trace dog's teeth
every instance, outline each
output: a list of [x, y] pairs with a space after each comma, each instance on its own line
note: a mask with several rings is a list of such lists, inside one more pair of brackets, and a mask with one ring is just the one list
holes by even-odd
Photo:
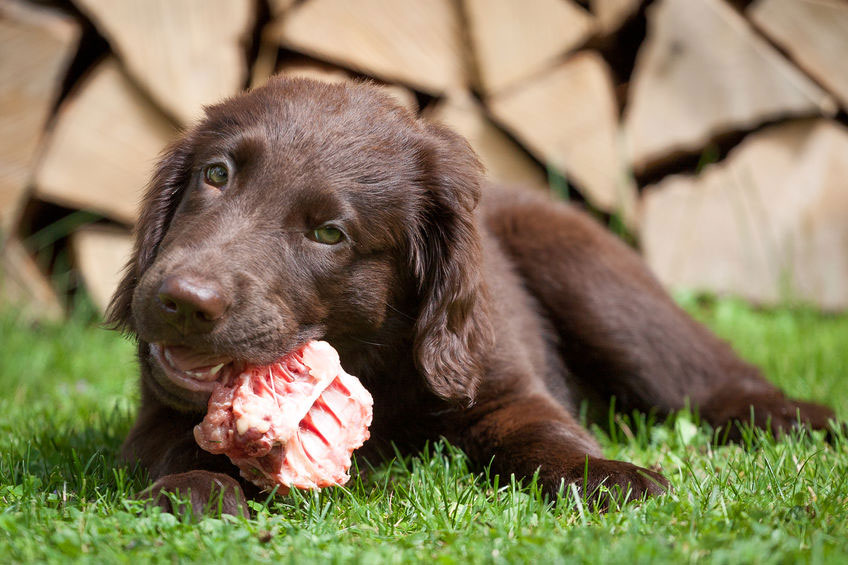
[[170, 351], [168, 348], [164, 348], [164, 356], [166, 360], [170, 365], [175, 366], [177, 366], [176, 365], [173, 359]]
[[212, 375], [216, 375], [224, 365], [224, 363], [221, 363], [216, 366], [212, 368], [209, 372]]

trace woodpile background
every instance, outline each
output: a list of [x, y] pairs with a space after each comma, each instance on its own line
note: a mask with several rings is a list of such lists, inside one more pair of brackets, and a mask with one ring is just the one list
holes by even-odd
[[333, 81], [369, 78], [384, 84], [407, 108], [450, 125], [469, 139], [494, 179], [522, 190], [554, 190], [592, 210], [598, 218], [639, 246], [661, 280], [669, 286], [740, 295], [765, 305], [799, 300], [831, 311], [848, 307], [848, 0], [175, 0], [75, 0], [68, 2], [0, 0], [0, 237], [3, 241], [2, 295], [36, 316], [61, 316], [81, 288], [103, 309], [128, 253], [139, 197], [159, 153], [181, 129], [202, 116], [202, 106], [264, 82], [274, 72], [305, 75]]

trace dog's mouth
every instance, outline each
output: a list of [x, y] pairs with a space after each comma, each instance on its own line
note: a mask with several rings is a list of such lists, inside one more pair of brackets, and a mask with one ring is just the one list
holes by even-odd
[[199, 393], [211, 393], [216, 383], [232, 370], [234, 365], [234, 360], [230, 357], [202, 352], [188, 347], [161, 343], [150, 343], [150, 354], [159, 366], [166, 377], [175, 385], [184, 390]]

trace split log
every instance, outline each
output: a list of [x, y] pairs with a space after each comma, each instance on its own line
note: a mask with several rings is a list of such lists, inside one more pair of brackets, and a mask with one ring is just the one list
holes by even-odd
[[122, 272], [131, 254], [133, 240], [129, 231], [103, 226], [91, 226], [75, 231], [70, 237], [70, 244], [76, 267], [79, 271], [89, 295], [96, 306], [104, 313], [120, 280]]
[[419, 110], [418, 100], [414, 92], [403, 86], [396, 84], [379, 84], [378, 86], [387, 94], [393, 98], [394, 98], [397, 103], [409, 110], [412, 114], [417, 115]]
[[252, 89], [262, 85], [274, 74], [277, 64], [279, 53], [279, 46], [276, 41], [269, 38], [269, 28], [267, 25], [262, 33], [256, 58], [250, 70], [250, 88]]
[[277, 17], [281, 16], [296, 4], [298, 0], [269, 0], [269, 5], [272, 16]]
[[77, 46], [80, 28], [74, 21], [58, 12], [25, 3], [2, 0], [0, 4], [0, 243], [9, 232], [18, 215], [31, 176], [36, 149], [68, 66]]
[[119, 69], [116, 61], [109, 59], [97, 66], [60, 107], [54, 128], [47, 141], [45, 152], [36, 170], [35, 189], [38, 197], [70, 207], [91, 210], [127, 224], [135, 222], [142, 192], [159, 154], [176, 133], [175, 129], [135, 87]]
[[360, 0], [356, 2], [345, 0], [310, 0], [291, 9], [286, 16], [274, 24], [274, 34], [283, 45], [317, 58], [329, 61], [390, 82], [401, 82], [428, 93], [437, 94], [451, 87], [461, 86], [466, 83], [465, 60], [458, 9], [453, 0]]
[[55, 291], [45, 275], [41, 271], [20, 240], [13, 236], [6, 239], [0, 250], [0, 302], [11, 305], [27, 320], [60, 320], [64, 314], [64, 309]]
[[[356, 81], [356, 77], [346, 70], [333, 65], [305, 57], [291, 58], [278, 66], [274, 74], [305, 78], [332, 83], [350, 81]], [[381, 89], [398, 103], [414, 114], [418, 114], [418, 103], [414, 92], [400, 85], [375, 83], [373, 84]], [[258, 86], [266, 81], [262, 82], [253, 86]]]
[[633, 226], [636, 218], [634, 208], [636, 193], [635, 183], [628, 172], [621, 148], [617, 106], [610, 71], [601, 57], [596, 52], [587, 51], [579, 53], [529, 84], [490, 99], [490, 108], [494, 116], [540, 160], [562, 172], [570, 182], [576, 183], [587, 200], [599, 209], [620, 214], [628, 225]]
[[467, 139], [485, 167], [489, 178], [501, 184], [512, 187], [522, 186], [547, 189], [546, 175], [535, 161], [525, 154], [524, 150], [493, 124], [485, 114], [483, 109], [467, 91], [458, 91], [453, 93], [426, 112], [424, 117], [443, 123]]
[[721, 163], [707, 167], [698, 177], [672, 176], [645, 191], [641, 239], [646, 259], [662, 282], [670, 286], [738, 295], [760, 303], [773, 304], [789, 299], [808, 301], [828, 310], [848, 309], [848, 188], [848, 128], [820, 118], [776, 125], [749, 136]]
[[722, 0], [659, 0], [649, 8], [647, 38], [638, 55], [633, 75], [625, 121], [628, 142], [635, 170], [642, 171], [657, 162], [681, 152], [698, 152], [719, 134], [752, 128], [761, 123], [782, 117], [823, 114], [832, 116], [837, 108], [833, 99], [806, 77], [756, 34], [742, 17]]
[[642, 0], [591, 0], [590, 4], [592, 12], [596, 19], [598, 31], [604, 36], [609, 35], [617, 31], [625, 21], [637, 11], [642, 3]]
[[95, 24], [127, 67], [129, 72], [167, 113], [184, 124], [190, 123], [201, 115], [203, 106], [239, 92], [245, 85], [247, 70], [245, 47], [253, 27], [256, 6], [252, 0], [73, 0]]
[[352, 80], [352, 75], [346, 70], [336, 66], [304, 57], [295, 57], [287, 60], [277, 67], [275, 74], [281, 74], [293, 77], [299, 77], [308, 78], [325, 82], [336, 83]]
[[766, 35], [786, 51], [802, 68], [839, 99], [844, 109], [848, 111], [848, 31], [848, 2], [841, 0], [760, 0], [748, 8], [748, 16]]
[[489, 95], [502, 90], [552, 65], [556, 58], [577, 47], [589, 37], [593, 30], [593, 21], [589, 14], [569, 0], [526, 0], [522, 2], [511, 0], [465, 0], [464, 4], [468, 20], [475, 59], [483, 88]]

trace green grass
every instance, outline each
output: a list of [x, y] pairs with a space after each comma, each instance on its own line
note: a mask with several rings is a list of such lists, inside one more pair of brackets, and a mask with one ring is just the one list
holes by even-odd
[[[198, 522], [142, 509], [130, 496], [147, 484], [143, 473], [120, 465], [115, 456], [131, 422], [136, 396], [133, 345], [95, 326], [86, 307], [66, 324], [32, 326], [21, 323], [7, 307], [0, 311], [0, 511], [0, 562], [64, 561], [263, 562], [565, 562], [580, 561], [613, 563], [709, 561], [722, 563], [799, 561], [836, 563], [848, 559], [848, 438], [839, 437], [830, 445], [819, 435], [801, 434], [778, 442], [754, 433], [747, 445], [715, 446], [707, 429], [699, 428], [686, 412], [663, 424], [649, 427], [641, 417], [619, 418], [621, 426], [609, 435], [598, 432], [607, 455], [646, 465], [660, 465], [675, 487], [672, 494], [605, 514], [593, 513], [569, 492], [553, 502], [545, 502], [532, 484], [520, 487], [505, 477], [496, 482], [469, 473], [464, 455], [440, 443], [418, 457], [393, 461], [343, 488], [299, 494], [254, 505], [254, 519], [208, 518]], [[848, 374], [848, 317], [825, 317], [807, 310], [756, 311], [736, 301], [703, 301], [681, 296], [681, 302], [794, 395], [824, 401], [835, 407], [842, 418], [848, 417], [848, 396], [842, 383]]]

